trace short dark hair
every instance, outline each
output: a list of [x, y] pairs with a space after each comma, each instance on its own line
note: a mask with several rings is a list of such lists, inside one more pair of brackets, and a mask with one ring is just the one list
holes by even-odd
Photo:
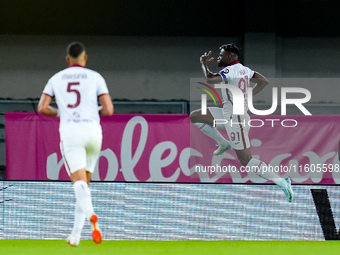
[[85, 48], [83, 44], [79, 42], [73, 42], [69, 44], [67, 48], [67, 56], [69, 56], [75, 59], [79, 57], [85, 50]]
[[220, 50], [224, 49], [224, 50], [235, 54], [239, 56], [240, 52], [238, 48], [235, 44], [231, 43], [227, 43], [229, 44], [222, 45], [220, 48]]

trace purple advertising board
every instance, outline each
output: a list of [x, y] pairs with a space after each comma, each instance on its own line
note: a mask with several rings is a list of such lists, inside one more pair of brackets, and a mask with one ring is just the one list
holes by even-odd
[[[188, 115], [170, 114], [116, 114], [109, 117], [101, 117], [101, 123], [103, 131], [103, 144], [98, 163], [92, 179], [96, 181], [162, 182], [266, 183], [265, 179], [260, 178], [254, 173], [248, 171], [241, 166], [234, 151], [227, 151], [220, 156], [212, 156], [216, 146], [216, 142], [205, 135], [197, 128], [191, 124]], [[308, 184], [340, 184], [340, 174], [338, 152], [340, 133], [340, 115], [314, 115], [312, 116], [257, 116], [253, 118], [249, 134], [252, 147], [252, 155], [267, 163], [270, 169], [282, 176], [290, 176], [293, 183]], [[47, 117], [33, 113], [5, 113], [6, 151], [6, 180], [69, 180], [63, 162], [59, 147], [59, 118]], [[222, 130], [221, 134], [227, 137], [226, 131]]]

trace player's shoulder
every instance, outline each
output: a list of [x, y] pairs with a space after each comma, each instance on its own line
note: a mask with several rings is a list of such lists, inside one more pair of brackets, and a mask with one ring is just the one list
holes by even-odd
[[222, 75], [230, 77], [238, 77], [246, 74], [251, 75], [252, 75], [253, 71], [248, 67], [238, 62], [239, 63], [237, 63], [224, 67], [219, 73]]
[[63, 72], [65, 69], [59, 71], [58, 72], [51, 76], [48, 82], [51, 82], [55, 80], [59, 79], [59, 76], [60, 78], [63, 74]]
[[234, 71], [239, 73], [240, 72], [242, 73], [240, 74], [245, 74], [249, 73], [248, 74], [253, 72], [252, 69], [247, 66], [244, 65], [240, 63], [238, 63], [229, 67], [232, 67]]
[[228, 75], [229, 74], [231, 69], [230, 70], [230, 66], [228, 66], [224, 67], [223, 69], [221, 69], [219, 73], [221, 74]]
[[248, 67], [239, 62], [235, 64], [230, 66], [230, 68], [234, 69], [235, 70], [245, 69], [248, 68]]
[[98, 72], [92, 69], [86, 68], [84, 68], [85, 72], [94, 77], [100, 79], [104, 79], [102, 75]]
[[221, 73], [225, 74], [223, 75], [228, 75], [233, 76], [240, 68], [241, 67], [237, 64], [232, 65], [228, 66], [227, 66], [223, 68], [220, 72]]
[[83, 66], [83, 70], [86, 72], [90, 73], [94, 75], [98, 75], [101, 76], [99, 72], [95, 71], [95, 70], [84, 67]]
[[238, 69], [246, 69], [253, 70], [251, 68], [247, 66], [242, 64], [243, 63], [237, 63], [239, 64], [235, 65]]

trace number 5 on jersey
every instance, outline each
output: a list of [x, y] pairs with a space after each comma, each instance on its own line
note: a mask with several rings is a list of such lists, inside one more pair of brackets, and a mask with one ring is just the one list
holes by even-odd
[[81, 84], [78, 82], [69, 82], [67, 88], [67, 92], [71, 93], [75, 93], [76, 95], [76, 103], [74, 104], [68, 104], [67, 107], [70, 108], [75, 108], [80, 105], [81, 99], [81, 95], [79, 91], [75, 88], [70, 88], [73, 86], [77, 86]]

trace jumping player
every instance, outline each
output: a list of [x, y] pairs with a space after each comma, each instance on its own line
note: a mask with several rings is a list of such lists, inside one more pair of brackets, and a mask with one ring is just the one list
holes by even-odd
[[[264, 162], [252, 157], [250, 143], [248, 135], [249, 127], [242, 123], [247, 123], [250, 118], [247, 112], [248, 110], [247, 92], [250, 82], [257, 83], [253, 90], [253, 95], [259, 93], [269, 82], [264, 76], [242, 65], [239, 61], [239, 50], [233, 43], [220, 46], [220, 53], [217, 62], [219, 67], [224, 67], [220, 72], [216, 73], [211, 72], [208, 67], [208, 63], [212, 61], [211, 52], [205, 53], [200, 57], [203, 72], [208, 83], [216, 84], [221, 83], [236, 86], [243, 92], [245, 100], [245, 115], [233, 115], [233, 95], [228, 89], [224, 88], [221, 89], [223, 101], [223, 108], [212, 107], [208, 107], [206, 115], [202, 115], [200, 110], [193, 111], [190, 115], [190, 121], [204, 133], [216, 141], [219, 147], [214, 152], [215, 155], [220, 155], [225, 151], [234, 148], [237, 156], [241, 164], [255, 170], [256, 174], [263, 178], [271, 181], [278, 185], [284, 192], [289, 202], [293, 201], [293, 192], [291, 186], [291, 182], [289, 178], [281, 178], [276, 173], [262, 170], [267, 166]], [[228, 120], [230, 124], [226, 124], [218, 127], [226, 130], [228, 134], [230, 141], [225, 139], [214, 126], [214, 119], [224, 119]]]
[[[91, 226], [93, 241], [99, 245], [102, 240], [101, 233], [98, 226], [97, 217], [93, 209], [89, 184], [93, 172], [101, 149], [102, 141], [102, 131], [100, 123], [99, 114], [109, 116], [113, 114], [113, 104], [104, 79], [100, 74], [92, 70], [85, 68], [87, 60], [87, 56], [84, 45], [78, 42], [73, 42], [67, 48], [67, 54], [66, 59], [69, 64], [69, 67], [57, 73], [50, 78], [43, 91], [38, 107], [38, 112], [48, 116], [60, 116], [60, 148], [63, 158], [65, 167], [72, 182], [76, 198], [75, 211], [75, 219], [72, 232], [66, 240], [69, 245], [74, 246], [78, 246], [80, 241], [81, 233], [85, 220], [89, 220]], [[51, 107], [50, 104], [54, 96], [55, 96], [58, 109]], [[97, 100], [99, 100], [102, 107], [98, 108]]]

